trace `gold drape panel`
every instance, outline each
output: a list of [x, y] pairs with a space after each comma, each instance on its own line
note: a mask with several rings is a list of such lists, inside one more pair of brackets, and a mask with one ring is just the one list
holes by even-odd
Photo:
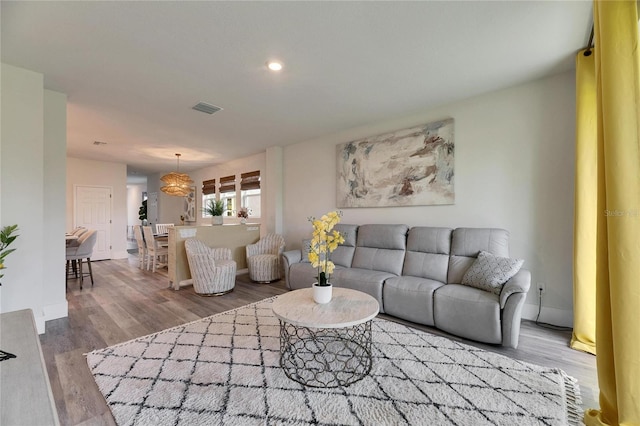
[[597, 219], [597, 119], [596, 88], [594, 54], [585, 56], [583, 51], [576, 56], [576, 139], [575, 172], [575, 197], [573, 278], [574, 310], [574, 328], [571, 343], [572, 348], [595, 354], [596, 322], [596, 241]]
[[638, 48], [638, 15], [636, 1], [594, 1], [596, 79], [597, 93], [597, 140], [598, 152], [596, 284], [596, 339], [598, 378], [600, 390], [600, 410], [588, 410], [584, 418], [586, 425], [640, 425], [640, 117], [640, 62]]

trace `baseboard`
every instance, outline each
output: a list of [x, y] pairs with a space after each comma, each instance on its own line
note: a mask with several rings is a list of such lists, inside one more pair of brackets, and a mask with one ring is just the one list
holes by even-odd
[[[560, 326], [571, 327], [573, 326], [573, 311], [571, 310], [560, 309], [551, 307], [547, 307], [543, 305], [541, 309], [539, 320], [541, 322], [552, 324]], [[522, 311], [522, 319], [535, 320], [538, 314], [538, 305], [525, 304]]]
[[64, 302], [56, 304], [48, 305], [42, 307], [42, 316], [37, 316], [34, 311], [34, 314], [37, 330], [39, 334], [44, 334], [46, 331], [46, 321], [48, 321], [60, 318], [64, 318], [68, 316], [68, 302], [65, 300]]

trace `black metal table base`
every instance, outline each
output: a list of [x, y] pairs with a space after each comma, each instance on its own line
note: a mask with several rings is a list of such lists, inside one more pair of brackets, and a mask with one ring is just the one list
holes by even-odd
[[303, 385], [313, 387], [331, 388], [341, 386], [347, 386], [360, 380], [369, 374], [372, 366], [371, 345], [371, 320], [354, 326], [339, 328], [309, 328], [290, 324], [280, 320], [280, 364], [287, 377]]

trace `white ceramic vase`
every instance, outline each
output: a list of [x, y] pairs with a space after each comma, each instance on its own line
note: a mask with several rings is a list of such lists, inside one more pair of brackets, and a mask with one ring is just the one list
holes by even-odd
[[223, 223], [223, 216], [212, 216], [212, 225], [222, 225]]
[[330, 284], [327, 286], [319, 286], [317, 282], [313, 284], [313, 297], [315, 302], [319, 304], [325, 304], [330, 302], [332, 298], [332, 285]]

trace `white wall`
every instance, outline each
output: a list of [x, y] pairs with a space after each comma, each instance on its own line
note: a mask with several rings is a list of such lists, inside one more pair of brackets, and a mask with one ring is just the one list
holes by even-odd
[[126, 250], [127, 226], [127, 197], [126, 164], [88, 160], [68, 157], [67, 161], [66, 208], [66, 228], [71, 231], [74, 227], [74, 185], [111, 187], [112, 191], [112, 208], [111, 217], [112, 221], [111, 232], [111, 259], [117, 259], [126, 258], [128, 254]]
[[44, 304], [43, 308], [46, 320], [67, 316], [68, 311], [66, 297], [66, 278], [64, 273], [55, 273], [66, 261], [64, 245], [60, 243], [61, 236], [65, 228], [65, 212], [66, 196], [65, 187], [66, 177], [67, 95], [48, 90], [44, 90], [44, 224], [44, 244], [46, 248], [43, 261], [46, 279], [43, 291], [43, 299], [48, 302]]
[[[287, 248], [299, 247], [301, 239], [307, 237], [312, 229], [306, 217], [321, 215], [336, 208], [336, 145], [342, 143], [449, 117], [454, 117], [455, 149], [455, 206], [422, 206], [395, 208], [362, 208], [344, 209], [343, 223], [402, 223], [412, 226], [481, 227], [501, 227], [511, 232], [511, 256], [525, 259], [525, 268], [532, 271], [532, 287], [538, 282], [546, 282], [547, 288], [543, 301], [542, 320], [568, 325], [572, 323], [572, 249], [575, 95], [575, 84], [573, 71], [556, 76], [465, 100], [406, 117], [395, 119], [284, 147], [284, 225]], [[533, 288], [528, 295], [524, 314], [528, 319], [535, 316], [538, 301], [536, 292]]]
[[11, 247], [17, 249], [5, 259], [6, 266], [0, 294], [0, 312], [9, 312], [21, 309], [32, 309], [39, 333], [44, 333], [45, 321], [67, 315], [64, 281], [64, 173], [59, 164], [54, 164], [60, 152], [64, 153], [66, 149], [66, 95], [43, 90], [43, 75], [2, 63], [1, 70], [1, 110], [2, 124], [0, 144], [0, 218], [1, 226], [19, 224], [19, 236]]

